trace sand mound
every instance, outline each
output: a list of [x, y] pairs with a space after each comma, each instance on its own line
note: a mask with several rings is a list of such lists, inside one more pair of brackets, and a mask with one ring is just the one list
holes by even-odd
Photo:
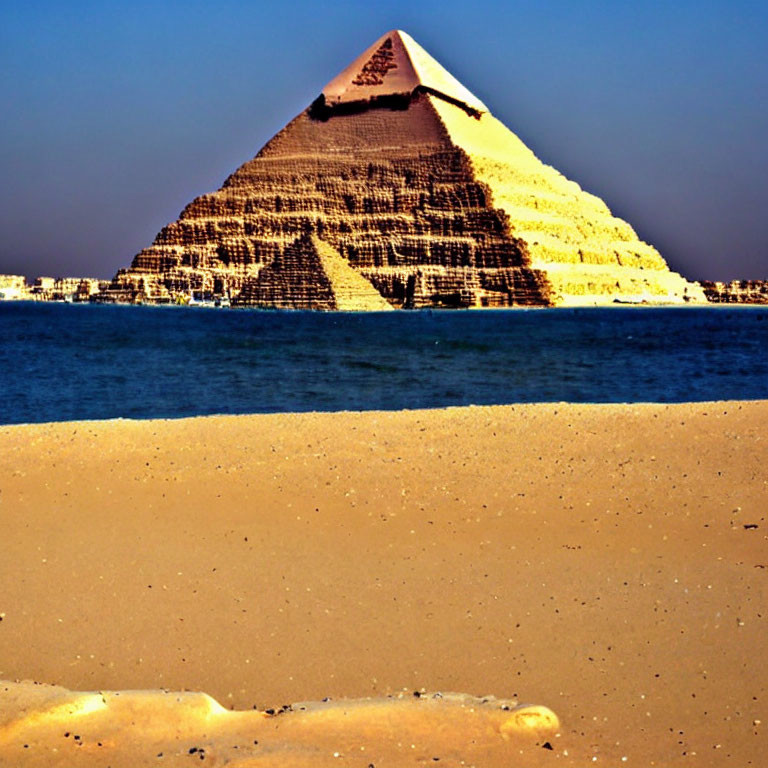
[[61, 687], [11, 682], [0, 685], [0, 762], [13, 766], [57, 765], [164, 766], [189, 765], [191, 760], [236, 767], [273, 765], [296, 766], [422, 765], [428, 762], [450, 764], [464, 760], [500, 763], [526, 750], [546, 748], [560, 726], [556, 715], [544, 706], [524, 706], [490, 697], [480, 699], [460, 694], [404, 694], [394, 697], [295, 704], [264, 711], [228, 711], [204, 693], [153, 691], [93, 692], [75, 693]]

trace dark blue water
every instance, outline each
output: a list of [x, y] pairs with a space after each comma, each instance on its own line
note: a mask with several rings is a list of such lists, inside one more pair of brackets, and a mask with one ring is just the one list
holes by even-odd
[[553, 401], [598, 402], [647, 401], [663, 402], [768, 398], [768, 308], [632, 308], [490, 311], [398, 312], [379, 314], [336, 314], [20, 303], [0, 303], [0, 423], [124, 417], [176, 417], [207, 414], [321, 410], [426, 408], [453, 405]]

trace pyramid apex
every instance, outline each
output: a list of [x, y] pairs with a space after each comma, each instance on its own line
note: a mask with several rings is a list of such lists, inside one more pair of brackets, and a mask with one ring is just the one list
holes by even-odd
[[409, 96], [419, 87], [462, 105], [475, 112], [487, 112], [488, 108], [441, 65], [404, 30], [394, 29], [381, 36], [338, 75], [326, 85], [322, 92], [327, 105], [332, 107], [339, 104], [374, 101], [383, 97], [396, 96]]

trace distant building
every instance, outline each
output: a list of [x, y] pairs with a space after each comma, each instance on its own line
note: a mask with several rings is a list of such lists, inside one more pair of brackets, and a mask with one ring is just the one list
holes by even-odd
[[0, 301], [5, 300], [19, 300], [27, 298], [27, 287], [25, 277], [20, 275], [14, 275], [0, 274]]
[[18, 275], [6, 275], [0, 274], [0, 300], [25, 300], [48, 301], [87, 302], [94, 296], [98, 294], [108, 286], [109, 282], [94, 278], [72, 277], [56, 277], [40, 276], [35, 279], [32, 285], [28, 285], [24, 276]]
[[722, 282], [700, 281], [709, 302], [716, 303], [761, 304], [768, 305], [768, 280], [736, 280], [729, 282]]
[[53, 291], [55, 282], [54, 277], [36, 277], [32, 287], [32, 293], [44, 293]]

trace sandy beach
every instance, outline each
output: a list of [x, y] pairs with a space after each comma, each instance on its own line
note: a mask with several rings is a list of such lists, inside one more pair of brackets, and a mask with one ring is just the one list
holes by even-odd
[[[766, 749], [768, 546], [767, 402], [722, 402], [672, 405], [534, 405], [445, 409], [429, 411], [237, 416], [176, 420], [61, 423], [0, 427], [0, 680], [0, 765], [88, 765], [269, 765], [698, 766], [763, 766]], [[67, 692], [156, 691], [138, 694], [71, 695]]]

